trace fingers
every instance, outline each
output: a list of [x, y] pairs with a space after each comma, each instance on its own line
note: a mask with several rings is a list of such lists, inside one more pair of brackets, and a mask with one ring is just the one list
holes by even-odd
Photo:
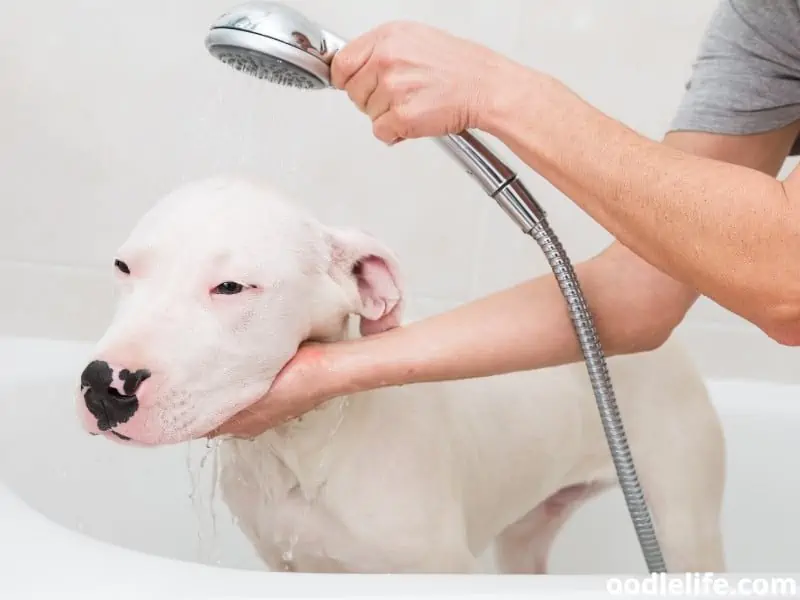
[[375, 136], [384, 143], [391, 145], [401, 141], [404, 137], [398, 127], [397, 118], [392, 116], [392, 104], [397, 95], [397, 90], [392, 90], [386, 81], [381, 67], [386, 66], [379, 55], [381, 51], [378, 47], [381, 41], [393, 31], [391, 24], [374, 30], [350, 42], [334, 57], [331, 69], [331, 82], [334, 87], [345, 90], [352, 102], [373, 121], [373, 131]]
[[[373, 121], [389, 109], [390, 103], [390, 95], [386, 89], [379, 85], [379, 70], [375, 62], [371, 60], [375, 49], [374, 43], [364, 48], [364, 44], [368, 41], [364, 38], [359, 38], [356, 42], [360, 45], [352, 50], [354, 58], [349, 58], [347, 54], [341, 59], [340, 68], [337, 72], [336, 86], [346, 91], [350, 99], [361, 111], [369, 116]], [[351, 73], [350, 69], [357, 65], [357, 69]], [[340, 53], [334, 60], [343, 55]], [[332, 71], [332, 84], [333, 82], [333, 69]]]
[[296, 413], [287, 411], [272, 413], [263, 408], [257, 410], [247, 409], [235, 415], [219, 426], [203, 436], [209, 439], [226, 435], [246, 439], [253, 438], [263, 433], [267, 430], [293, 418]]
[[334, 55], [331, 65], [331, 83], [333, 87], [344, 90], [350, 81], [369, 61], [373, 53], [378, 35], [377, 31], [373, 31], [352, 40]]
[[[384, 83], [378, 83], [366, 100], [365, 105], [362, 109], [369, 117], [374, 122], [391, 110], [393, 95]], [[377, 77], [374, 79], [377, 81]]]
[[390, 111], [388, 111], [381, 116], [373, 121], [373, 135], [379, 140], [388, 145], [393, 145], [404, 139], [399, 131], [396, 116]]
[[378, 74], [374, 66], [367, 63], [356, 73], [350, 78], [344, 88], [352, 102], [363, 112], [367, 112], [367, 107], [378, 86]]
[[232, 433], [238, 429], [239, 425], [238, 417], [235, 416], [218, 427], [208, 432], [204, 437], [211, 439], [224, 435], [228, 435]]
[[239, 438], [252, 438], [269, 429], [269, 424], [267, 420], [254, 415], [240, 417], [235, 416], [217, 428], [208, 433], [205, 437], [210, 439], [222, 436], [229, 435]]
[[266, 422], [262, 415], [249, 409], [246, 409], [236, 414], [204, 436], [208, 438], [213, 438], [225, 435], [232, 435], [236, 437], [248, 437], [250, 431], [257, 430], [260, 424]]
[[376, 137], [385, 143], [389, 143], [398, 136], [390, 132], [392, 121], [389, 117], [393, 96], [392, 92], [385, 83], [379, 83], [378, 72], [374, 65], [367, 64], [349, 80], [345, 88], [352, 102], [373, 121], [373, 129], [376, 133]]

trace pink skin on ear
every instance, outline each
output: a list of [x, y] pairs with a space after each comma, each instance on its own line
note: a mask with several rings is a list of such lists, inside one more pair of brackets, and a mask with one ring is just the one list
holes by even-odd
[[359, 293], [362, 304], [360, 331], [363, 336], [373, 335], [396, 327], [400, 325], [402, 305], [402, 295], [398, 283], [390, 265], [386, 260], [376, 256], [369, 256], [359, 261], [353, 271], [357, 279]]
[[355, 310], [361, 316], [360, 331], [362, 336], [373, 335], [400, 326], [403, 307], [403, 287], [397, 262], [392, 252], [372, 236], [358, 230], [329, 230], [333, 260], [333, 264], [341, 275], [355, 277], [361, 305]]

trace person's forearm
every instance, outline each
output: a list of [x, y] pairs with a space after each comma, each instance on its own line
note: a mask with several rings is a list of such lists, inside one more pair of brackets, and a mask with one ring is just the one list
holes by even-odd
[[620, 241], [650, 263], [749, 320], [776, 338], [786, 331], [786, 323], [800, 317], [800, 281], [796, 257], [800, 255], [800, 208], [788, 201], [781, 182], [759, 171], [689, 154], [648, 139], [598, 111], [557, 81], [521, 68], [509, 87], [497, 93], [499, 99], [483, 117], [481, 128], [498, 138], [525, 162], [563, 192]]
[[[523, 370], [548, 367], [579, 361], [582, 357], [563, 297], [552, 274], [541, 277], [433, 317], [381, 334], [335, 345], [337, 356], [334, 363], [348, 375], [338, 381], [347, 388], [337, 392], [350, 392], [392, 385], [488, 376]], [[665, 276], [637, 259], [619, 259], [613, 250], [575, 267], [605, 351], [608, 356], [654, 349], [664, 342], [692, 304], [695, 295], [666, 289]]]

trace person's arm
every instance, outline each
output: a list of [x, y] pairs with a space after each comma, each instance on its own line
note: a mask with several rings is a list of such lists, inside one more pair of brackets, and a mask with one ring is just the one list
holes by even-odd
[[[794, 259], [800, 249], [800, 171], [783, 183], [755, 169], [690, 154], [645, 138], [589, 105], [556, 79], [529, 69], [481, 46], [423, 25], [403, 22], [385, 24], [352, 41], [338, 53], [332, 64], [332, 80], [373, 122], [373, 135], [387, 143], [478, 128], [494, 135], [613, 234], [616, 239], [650, 263], [755, 324], [781, 343], [800, 345], [800, 267]], [[775, 130], [800, 120], [800, 66], [793, 52], [799, 15], [794, 2], [759, 3], [736, 0], [720, 0], [706, 31], [673, 127], [682, 130], [734, 134], [751, 134]]]
[[[332, 396], [388, 386], [486, 376], [571, 363], [582, 359], [563, 298], [552, 275], [546, 275], [452, 310], [378, 335], [345, 342], [304, 345], [263, 400], [232, 419], [207, 436], [227, 434], [251, 437], [288, 418], [305, 413]], [[575, 266], [606, 356], [652, 350], [667, 339], [697, 297], [697, 293], [651, 266], [617, 242], [596, 257]], [[761, 135], [737, 137], [691, 133], [669, 133], [664, 143], [685, 151], [756, 168], [774, 176], [782, 162], [792, 132], [781, 130]]]
[[[653, 265], [757, 325], [771, 337], [784, 344], [800, 344], [800, 248], [800, 171], [795, 170], [784, 183], [758, 170], [703, 156], [692, 155], [670, 145], [649, 140], [590, 106], [560, 82], [520, 68], [516, 93], [488, 114], [482, 127], [506, 144], [518, 156], [568, 196], [621, 242]], [[787, 150], [798, 129], [793, 126], [785, 129], [780, 151]]]
[[[357, 391], [385, 386], [486, 376], [564, 364], [581, 360], [580, 350], [562, 295], [552, 275], [546, 275], [438, 315], [375, 336], [333, 345], [331, 362], [335, 367], [336, 391]], [[606, 355], [626, 354], [654, 349], [667, 339], [697, 298], [696, 292], [650, 265], [618, 242], [596, 257], [575, 266], [576, 272], [591, 311]], [[669, 133], [664, 144], [669, 148], [757, 169], [766, 176], [776, 176], [797, 128], [785, 128], [771, 133], [748, 136], [727, 136], [699, 133]]]

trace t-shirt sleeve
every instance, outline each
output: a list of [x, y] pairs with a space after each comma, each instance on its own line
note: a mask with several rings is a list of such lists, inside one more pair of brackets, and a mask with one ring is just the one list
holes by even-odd
[[[800, 119], [800, 8], [797, 0], [771, 0], [767, 2], [747, 0], [721, 0], [707, 27], [684, 94], [670, 127], [670, 131], [696, 131], [725, 134], [754, 134], [776, 129]], [[791, 154], [798, 154], [800, 144], [796, 142]]]

